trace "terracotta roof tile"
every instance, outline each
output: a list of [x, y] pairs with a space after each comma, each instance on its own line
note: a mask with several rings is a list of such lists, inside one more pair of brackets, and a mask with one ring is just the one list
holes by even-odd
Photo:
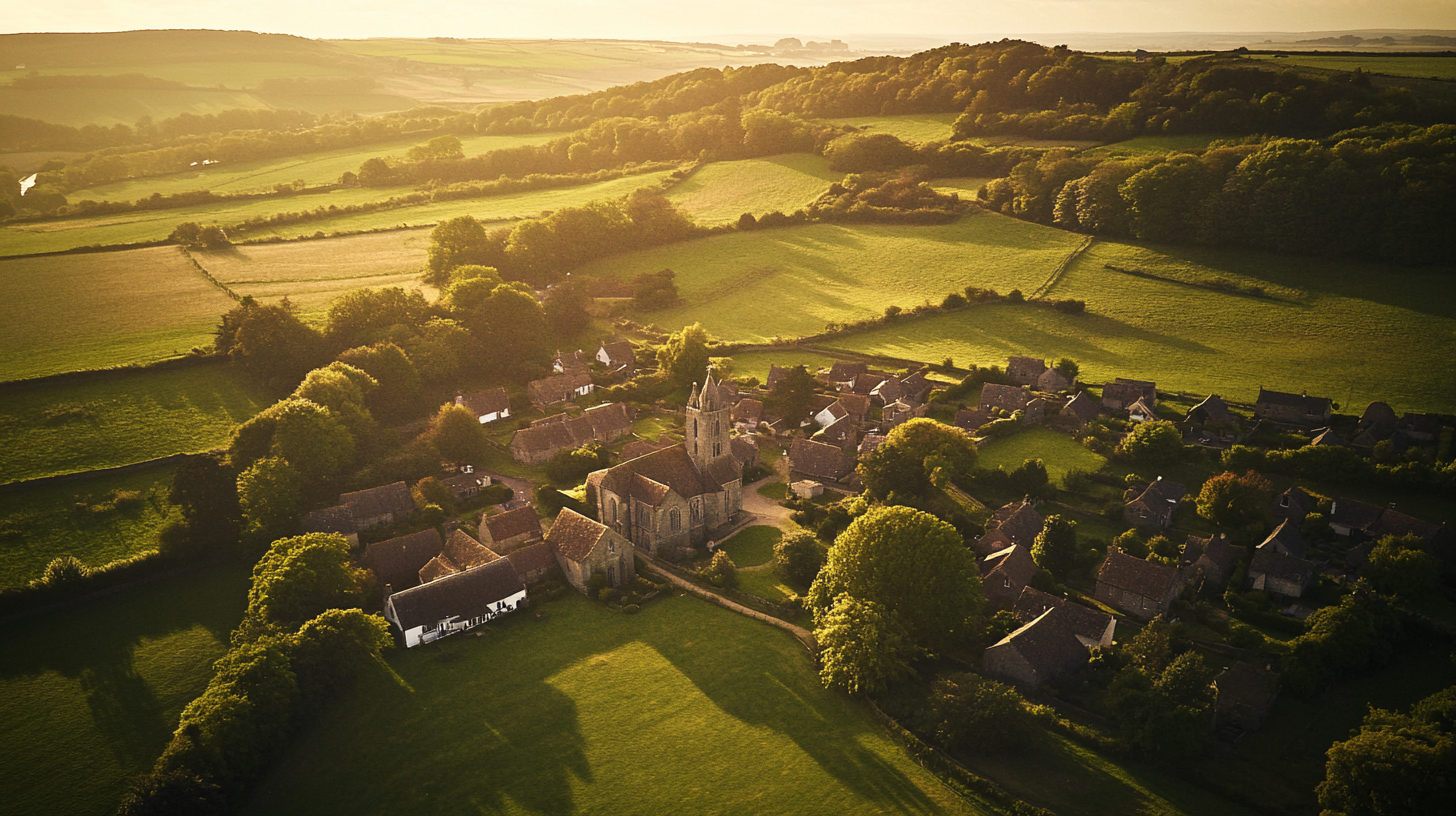
[[592, 520], [569, 509], [563, 509], [545, 538], [564, 558], [580, 563], [585, 560], [603, 536], [608, 533], [608, 528]]

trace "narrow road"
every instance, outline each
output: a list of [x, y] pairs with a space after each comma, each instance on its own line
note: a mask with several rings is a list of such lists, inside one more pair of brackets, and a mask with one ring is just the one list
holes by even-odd
[[800, 640], [813, 655], [818, 656], [819, 646], [812, 633], [807, 630], [777, 618], [764, 614], [712, 592], [677, 575], [653, 558], [642, 556], [645, 561], [659, 574], [681, 589], [730, 610], [775, 626], [788, 632]]

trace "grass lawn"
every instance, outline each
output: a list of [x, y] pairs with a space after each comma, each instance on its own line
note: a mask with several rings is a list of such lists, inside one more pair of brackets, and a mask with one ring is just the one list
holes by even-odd
[[775, 211], [790, 213], [806, 206], [825, 192], [830, 184], [843, 179], [844, 174], [829, 170], [827, 159], [809, 154], [787, 154], [768, 158], [710, 163], [668, 192], [668, 197], [680, 209], [694, 217], [699, 223], [712, 224], [735, 221], [745, 212], [760, 215]]
[[193, 251], [193, 258], [212, 275], [240, 295], [250, 295], [262, 302], [272, 302], [287, 296], [303, 318], [322, 323], [331, 302], [347, 292], [363, 288], [397, 287], [420, 290], [432, 301], [439, 292], [420, 283], [420, 272], [426, 260], [430, 232], [420, 229], [278, 244], [243, 245], [216, 251]]
[[[39, 577], [53, 558], [69, 554], [94, 567], [157, 547], [157, 531], [174, 510], [167, 500], [175, 468], [165, 467], [139, 472], [58, 484], [0, 495], [0, 587], [19, 586]], [[99, 513], [76, 512], [75, 504], [99, 505], [110, 500], [113, 491], [135, 491], [145, 498], [140, 506]]]
[[[1347, 412], [1358, 414], [1369, 401], [1384, 400], [1398, 411], [1451, 411], [1456, 408], [1456, 377], [1447, 363], [1456, 353], [1456, 279], [1444, 268], [1419, 269], [1228, 250], [1142, 246], [1127, 242], [1098, 242], [1074, 262], [1049, 296], [1086, 300], [1088, 314], [1072, 317], [1051, 310], [997, 305], [927, 318], [831, 341], [825, 347], [922, 360], [954, 359], [959, 364], [1004, 365], [1008, 356], [1026, 354], [1048, 358], [1071, 357], [1081, 365], [1082, 378], [1093, 383], [1123, 376], [1156, 381], [1162, 390], [1220, 394], [1236, 401], [1253, 402], [1260, 386], [1330, 397]], [[1193, 282], [1221, 275], [1232, 280], [1261, 281], [1282, 299], [1254, 299], [1169, 281], [1134, 277], [1103, 269], [1106, 263]]]
[[460, 637], [389, 655], [392, 670], [365, 678], [280, 756], [246, 811], [254, 813], [458, 813], [464, 802], [473, 811], [507, 814], [800, 813], [975, 813], [912, 761], [855, 701], [824, 691], [802, 646], [783, 632], [688, 596], [665, 598], [634, 616], [613, 613], [570, 592], [565, 598], [540, 606], [544, 622], [522, 612], [490, 626], [485, 638]]
[[796, 589], [781, 579], [773, 570], [771, 564], [749, 569], [742, 569], [737, 572], [738, 589], [773, 603], [779, 603], [788, 599], [793, 594], [804, 594], [806, 589]]
[[934, 189], [944, 194], [956, 194], [962, 200], [973, 201], [979, 199], [979, 189], [993, 179], [982, 177], [948, 177], [933, 179], [929, 182]]
[[788, 487], [785, 483], [776, 481], [767, 483], [757, 489], [758, 494], [767, 498], [780, 501], [787, 497]]
[[203, 691], [212, 675], [212, 663], [225, 652], [229, 634], [245, 608], [249, 569], [235, 564], [192, 572], [55, 613], [0, 625], [5, 660], [0, 663], [0, 769], [0, 814], [58, 813], [100, 816], [113, 813], [130, 778], [149, 769], [170, 738], [182, 708]]
[[229, 366], [217, 364], [178, 370], [129, 372], [80, 382], [40, 383], [5, 390], [0, 416], [0, 447], [6, 454], [0, 461], [0, 483], [133, 463], [172, 454], [202, 451], [227, 444], [234, 426], [250, 418], [272, 401], [239, 378]]
[[728, 553], [737, 567], [753, 567], [769, 563], [774, 557], [773, 547], [782, 537], [782, 531], [775, 527], [764, 525], [755, 525], [743, 529], [717, 548]]
[[730, 357], [732, 376], [750, 376], [758, 378], [761, 384], [766, 383], [771, 365], [777, 365], [786, 369], [803, 364], [812, 375], [820, 367], [831, 367], [840, 359], [808, 350], [792, 349], [739, 352]]
[[860, 129], [867, 133], [888, 133], [908, 142], [948, 141], [951, 137], [953, 125], [960, 113], [940, 113], [936, 114], [923, 114], [838, 118], [825, 120], [830, 124], [850, 126]]
[[1018, 287], [1027, 293], [1038, 287], [1082, 240], [1080, 236], [987, 212], [975, 212], [947, 225], [911, 226], [821, 224], [733, 233], [618, 256], [586, 265], [578, 274], [628, 279], [641, 272], [670, 268], [676, 272], [676, 285], [687, 306], [646, 314], [637, 319], [673, 329], [700, 321], [713, 336], [728, 340], [753, 342], [818, 333], [830, 322], [850, 322], [881, 315], [887, 306], [913, 307], [925, 301], [939, 304], [945, 295], [971, 285], [1005, 292]]
[[1029, 428], [1005, 438], [995, 440], [980, 449], [979, 466], [987, 468], [1002, 467], [1009, 472], [1029, 459], [1040, 459], [1046, 467], [1051, 480], [1059, 486], [1066, 473], [1076, 468], [1094, 473], [1106, 463], [1105, 458], [1087, 449], [1069, 435], [1044, 428]]
[[196, 345], [208, 345], [221, 315], [235, 305], [231, 298], [195, 270], [180, 251], [172, 246], [126, 252], [4, 260], [0, 262], [0, 380], [26, 379], [61, 372], [153, 361], [185, 354]]

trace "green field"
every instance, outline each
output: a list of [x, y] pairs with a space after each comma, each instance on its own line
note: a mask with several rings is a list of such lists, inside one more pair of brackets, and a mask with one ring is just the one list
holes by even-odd
[[1037, 288], [1082, 240], [1080, 236], [986, 212], [975, 212], [945, 226], [849, 226], [821, 224], [733, 233], [610, 258], [585, 266], [578, 274], [629, 278], [641, 272], [669, 268], [677, 272], [676, 283], [687, 306], [642, 315], [639, 320], [671, 329], [700, 321], [713, 336], [728, 340], [753, 342], [818, 333], [830, 322], [850, 322], [881, 315], [887, 306], [913, 307], [927, 301], [938, 305], [947, 293], [972, 285], [1006, 292], [1017, 287], [1027, 293]]
[[272, 401], [247, 384], [226, 364], [212, 364], [177, 370], [129, 372], [77, 382], [41, 383], [5, 389], [0, 404], [0, 474], [0, 483], [129, 464], [177, 453], [198, 452], [227, 444], [234, 426], [252, 417]]
[[837, 118], [824, 120], [831, 124], [857, 128], [867, 133], [888, 133], [908, 142], [950, 141], [952, 134], [952, 126], [961, 113], [941, 113], [937, 114], [923, 114]]
[[1029, 459], [1040, 459], [1046, 467], [1051, 480], [1059, 486], [1068, 471], [1076, 469], [1092, 472], [1099, 470], [1106, 461], [1103, 457], [1087, 449], [1069, 435], [1043, 428], [1029, 428], [1005, 438], [996, 440], [979, 449], [979, 466], [990, 469], [1001, 467], [1009, 472]]
[[243, 245], [217, 251], [193, 251], [193, 256], [204, 269], [235, 292], [267, 302], [287, 296], [303, 318], [320, 321], [335, 297], [357, 289], [395, 286], [422, 291], [432, 301], [438, 292], [420, 283], [420, 272], [425, 262], [430, 237], [427, 229], [356, 235], [330, 239], [274, 244]]
[[15, 88], [0, 84], [0, 109], [11, 115], [77, 127], [88, 125], [110, 126], [116, 124], [132, 125], [145, 115], [160, 120], [186, 113], [202, 116], [232, 109], [262, 109], [268, 106], [253, 95], [242, 91], [200, 88], [156, 89], [70, 88], [62, 90], [39, 88]]
[[1303, 54], [1293, 54], [1277, 59], [1271, 56], [1258, 56], [1251, 59], [1266, 60], [1281, 66], [1298, 65], [1347, 72], [1360, 69], [1371, 73], [1402, 77], [1423, 78], [1435, 78], [1449, 81], [1456, 80], [1456, 58], [1431, 56], [1393, 56], [1378, 53], [1358, 56], [1315, 56]]
[[744, 212], [759, 215], [775, 211], [791, 213], [806, 206], [823, 194], [831, 183], [843, 180], [843, 174], [829, 170], [827, 159], [809, 154], [788, 154], [769, 158], [711, 163], [698, 170], [668, 193], [668, 198], [699, 223], [712, 224], [736, 221]]
[[161, 247], [134, 251], [0, 260], [0, 380], [24, 379], [60, 372], [153, 361], [185, 354], [197, 345], [209, 345], [220, 316], [235, 305], [232, 299], [195, 270], [177, 247]]
[[825, 691], [800, 643], [778, 630], [687, 596], [650, 602], [639, 615], [621, 615], [570, 592], [566, 598], [536, 607], [545, 620], [519, 613], [489, 627], [486, 637], [461, 636], [388, 656], [394, 674], [376, 673], [346, 695], [280, 757], [246, 811], [256, 813], [458, 813], [465, 802], [472, 811], [507, 814], [802, 813], [965, 813], [970, 809], [908, 758], [857, 702]]
[[[1121, 376], [1153, 380], [1164, 390], [1218, 394], [1237, 401], [1253, 401], [1260, 386], [1330, 397], [1348, 412], [1359, 413], [1368, 402], [1382, 399], [1399, 411], [1451, 411], [1456, 408], [1456, 383], [1448, 361], [1456, 354], [1456, 278], [1444, 269], [1413, 269], [1336, 260], [1289, 257], [1239, 251], [1097, 242], [1075, 262], [1050, 293], [1050, 297], [1085, 299], [1088, 315], [1070, 316], [1046, 309], [998, 305], [928, 318], [831, 341], [825, 347], [924, 360], [954, 359], [957, 364], [1004, 365], [1007, 356], [1025, 354], [1076, 359], [1086, 381], [1097, 382]], [[1134, 277], [1104, 270], [1105, 263], [1195, 282], [1221, 275], [1235, 281], [1261, 281], [1284, 300], [1243, 297], [1180, 283]]]
[[[71, 555], [94, 567], [157, 548], [157, 531], [173, 510], [166, 500], [175, 468], [163, 467], [123, 475], [88, 479], [0, 494], [0, 587], [19, 586], [41, 576], [46, 566], [57, 556]], [[78, 502], [93, 506], [108, 502], [116, 491], [135, 491], [145, 498], [140, 506], [95, 513], [76, 510]]]
[[1095, 148], [1087, 152], [1097, 155], [1145, 155], [1159, 153], [1202, 150], [1208, 147], [1210, 143], [1221, 137], [1211, 134], [1184, 134], [1176, 135], [1140, 136]]
[[237, 624], [245, 607], [248, 570], [235, 565], [196, 571], [45, 616], [22, 619], [0, 626], [6, 659], [0, 663], [0, 781], [0, 814], [22, 816], [44, 813], [103, 816], [114, 811], [128, 780], [149, 770], [169, 740], [182, 708], [203, 691], [212, 675], [212, 663], [226, 651], [229, 631]]
[[738, 352], [732, 356], [732, 373], [734, 377], [748, 376], [757, 377], [761, 384], [766, 383], [771, 364], [787, 368], [803, 364], [812, 375], [819, 367], [830, 367], [840, 359], [806, 350], [789, 349], [782, 350]]
[[773, 559], [773, 547], [782, 538], [783, 532], [774, 526], [757, 525], [746, 528], [733, 535], [729, 540], [717, 547], [728, 554], [738, 568], [756, 567], [767, 564]]
[[[336, 183], [344, 172], [357, 172], [362, 163], [372, 157], [402, 156], [412, 147], [422, 143], [420, 138], [393, 142], [318, 152], [238, 164], [219, 164], [168, 175], [129, 180], [67, 193], [68, 201], [131, 201], [159, 193], [163, 195], [200, 190], [231, 194], [268, 191], [279, 183], [290, 183], [301, 178], [310, 186]], [[499, 149], [544, 143], [560, 136], [554, 132], [505, 136], [468, 136], [460, 140], [466, 156], [473, 156]], [[403, 193], [404, 189], [376, 190], [371, 191], [380, 199]], [[275, 209], [293, 209], [287, 198], [275, 205]]]
[[929, 182], [934, 189], [944, 194], [954, 194], [963, 200], [972, 201], [979, 199], [979, 190], [993, 179], [980, 177], [955, 177], [953, 178], [940, 178], [934, 179]]

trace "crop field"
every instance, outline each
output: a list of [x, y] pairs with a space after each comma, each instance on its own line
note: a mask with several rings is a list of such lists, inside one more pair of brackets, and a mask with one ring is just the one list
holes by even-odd
[[[132, 473], [56, 484], [0, 494], [0, 587], [21, 586], [41, 576], [48, 564], [55, 558], [69, 554], [94, 567], [157, 548], [157, 533], [174, 509], [167, 501], [175, 467], [163, 467]], [[136, 492], [143, 499], [136, 506], [111, 507], [117, 492]], [[81, 510], [79, 503], [96, 510]]]
[[175, 370], [143, 370], [72, 382], [43, 382], [6, 388], [0, 403], [0, 479], [0, 483], [129, 464], [173, 454], [204, 451], [227, 444], [234, 426], [250, 418], [272, 401], [242, 381], [228, 365], [214, 364]]
[[1046, 467], [1051, 481], [1060, 486], [1066, 473], [1074, 469], [1092, 472], [1099, 470], [1106, 461], [1103, 457], [1087, 449], [1069, 435], [1043, 428], [1031, 428], [989, 443], [979, 450], [979, 467], [990, 468], [1002, 467], [1009, 472], [1030, 459], [1040, 459]]
[[578, 273], [629, 279], [637, 273], [673, 268], [679, 292], [688, 305], [640, 316], [638, 320], [672, 328], [699, 322], [719, 339], [753, 342], [819, 333], [829, 322], [851, 322], [881, 315], [887, 306], [913, 307], [927, 301], [938, 305], [946, 294], [971, 285], [1006, 291], [1019, 288], [1028, 293], [1041, 285], [1082, 240], [1079, 236], [986, 212], [975, 212], [947, 225], [925, 226], [820, 224], [734, 233], [613, 257], [586, 266]]
[[837, 118], [825, 120], [831, 124], [853, 127], [868, 133], [889, 133], [906, 142], [917, 143], [935, 141], [950, 141], [952, 134], [952, 126], [961, 113], [942, 113], [937, 114], [922, 114]]
[[736, 221], [744, 212], [759, 215], [775, 211], [791, 213], [809, 204], [825, 192], [831, 183], [842, 180], [843, 174], [829, 170], [827, 159], [809, 154], [788, 154], [769, 158], [710, 163], [668, 192], [668, 198], [702, 225]]
[[122, 252], [0, 260], [0, 380], [24, 379], [60, 372], [158, 360], [187, 353], [193, 346], [208, 345], [221, 315], [235, 305], [232, 299], [196, 271], [176, 247], [162, 247]]
[[[1324, 259], [1288, 257], [1237, 251], [1099, 242], [1076, 260], [1049, 295], [1086, 300], [1088, 314], [1074, 317], [1046, 309], [1002, 305], [971, 308], [829, 341], [825, 347], [926, 360], [954, 359], [957, 364], [1004, 365], [1007, 356], [1022, 354], [1077, 360], [1084, 380], [1097, 382], [1123, 375], [1156, 381], [1161, 389], [1220, 394], [1237, 401], [1252, 401], [1260, 386], [1329, 397], [1348, 411], [1359, 412], [1368, 401], [1384, 400], [1398, 411], [1451, 411], [1456, 408], [1456, 378], [1447, 362], [1456, 354], [1456, 279], [1445, 269], [1416, 269]], [[1259, 281], [1276, 297], [1255, 299], [1194, 285], [1218, 277], [1236, 282]], [[1104, 269], [1109, 264], [1181, 280], [1177, 282], [1134, 277]]]
[[64, 813], [79, 816], [103, 816], [114, 812], [130, 778], [149, 769], [172, 735], [182, 708], [203, 691], [212, 675], [212, 663], [226, 651], [229, 632], [239, 621], [246, 603], [248, 569], [230, 565], [199, 570], [55, 613], [0, 625], [0, 640], [7, 656], [0, 664], [0, 792], [0, 814]]
[[[232, 194], [271, 190], [276, 183], [290, 183], [301, 178], [310, 186], [336, 183], [343, 172], [357, 172], [362, 163], [372, 157], [402, 156], [411, 148], [421, 143], [421, 138], [318, 152], [230, 165], [218, 164], [169, 175], [135, 179], [67, 193], [68, 201], [129, 201], [144, 198], [154, 193], [165, 195], [200, 190]], [[473, 156], [499, 149], [545, 143], [562, 135], [553, 133], [533, 134], [505, 136], [468, 136], [460, 140], [466, 156]], [[380, 199], [406, 192], [408, 188], [376, 189], [372, 191]], [[281, 209], [291, 209], [290, 204], [274, 205]]]
[[288, 297], [305, 320], [320, 321], [333, 299], [354, 289], [396, 286], [423, 291], [431, 301], [439, 294], [433, 288], [421, 284], [418, 276], [425, 262], [429, 239], [428, 230], [408, 230], [278, 244], [241, 245], [218, 251], [192, 251], [198, 263], [232, 291], [266, 302]]
[[1316, 56], [1301, 54], [1293, 54], [1277, 59], [1271, 56], [1259, 56], [1252, 59], [1266, 60], [1281, 65], [1297, 65], [1348, 72], [1360, 69], [1371, 73], [1402, 77], [1423, 78], [1433, 78], [1450, 81], [1456, 79], [1456, 58], [1432, 56], [1394, 56], [1376, 53], [1358, 56]]
[[564, 598], [535, 608], [545, 620], [518, 613], [488, 627], [485, 637], [460, 636], [388, 656], [393, 673], [376, 672], [345, 695], [281, 755], [245, 813], [457, 813], [464, 802], [474, 810], [499, 814], [781, 813], [974, 813], [908, 757], [856, 701], [824, 691], [802, 646], [783, 632], [690, 597], [677, 596], [650, 603], [637, 615], [617, 615], [571, 592]]

